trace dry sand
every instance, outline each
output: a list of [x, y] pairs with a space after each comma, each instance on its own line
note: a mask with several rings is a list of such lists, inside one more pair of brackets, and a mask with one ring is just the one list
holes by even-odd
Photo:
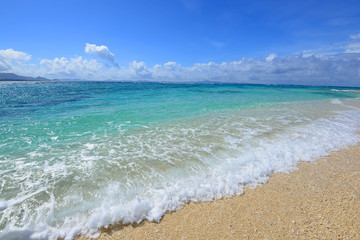
[[113, 229], [102, 233], [100, 239], [234, 239], [360, 239], [360, 144], [331, 154], [331, 156], [322, 158], [315, 163], [299, 163], [299, 170], [295, 171], [290, 174], [273, 174], [268, 183], [253, 190], [247, 189], [243, 195], [227, 199], [223, 199], [205, 203], [189, 203], [182, 209], [176, 212], [166, 214], [160, 223], [143, 222], [138, 226], [117, 226]]

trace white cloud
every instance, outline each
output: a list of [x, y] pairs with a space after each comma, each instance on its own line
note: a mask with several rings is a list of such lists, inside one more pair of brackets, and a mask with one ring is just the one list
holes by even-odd
[[165, 67], [169, 69], [175, 69], [176, 67], [180, 67], [180, 65], [175, 62], [168, 62], [164, 64], [164, 68]]
[[154, 67], [150, 69], [151, 74], [154, 79], [160, 79], [166, 81], [168, 81], [172, 79], [181, 79], [182, 75], [186, 72], [185, 68], [182, 68], [180, 64], [178, 64], [175, 62], [168, 62], [160, 66], [159, 64], [158, 64], [154, 66]]
[[307, 56], [299, 55], [295, 55], [283, 57], [277, 57], [273, 54], [266, 58], [243, 58], [237, 61], [218, 63], [211, 62], [207, 63], [198, 63], [188, 67], [184, 67], [175, 62], [168, 62], [161, 65], [157, 64], [152, 67], [148, 67], [145, 62], [132, 61], [129, 66], [120, 68], [112, 67], [109, 68], [93, 59], [87, 60], [81, 57], [68, 59], [64, 57], [51, 60], [47, 59], [40, 60], [40, 69], [37, 74], [45, 77], [54, 78], [78, 78], [92, 80], [130, 80], [135, 81], [144, 80], [178, 82], [213, 81], [222, 82], [251, 83], [278, 84], [321, 85], [339, 85], [360, 86], [360, 54], [354, 53], [344, 53], [346, 54], [328, 55], [322, 54]]
[[105, 60], [110, 62], [111, 63], [115, 66], [117, 66], [117, 65], [114, 60], [114, 54], [111, 52], [110, 51], [107, 46], [101, 45], [102, 46], [98, 46], [94, 44], [86, 43], [85, 50], [85, 52], [89, 54], [93, 54], [98, 57]]
[[41, 68], [42, 76], [57, 78], [79, 78], [93, 80], [131, 80], [135, 81], [144, 80], [178, 82], [214, 81], [221, 82], [252, 83], [277, 84], [320, 85], [339, 85], [360, 86], [360, 54], [354, 53], [345, 53], [347, 54], [328, 55], [322, 54], [307, 56], [299, 55], [295, 55], [283, 57], [276, 57], [273, 55], [264, 59], [256, 58], [243, 58], [237, 61], [218, 63], [211, 62], [207, 63], [198, 63], [188, 67], [184, 67], [175, 62], [168, 62], [162, 65], [158, 64], [152, 67], [148, 67], [145, 62], [132, 61], [128, 67], [118, 68], [113, 67], [109, 68], [94, 60], [86, 60], [81, 57], [72, 59], [62, 58], [56, 58], [52, 60], [44, 59], [40, 62]]
[[330, 45], [321, 48], [308, 50], [305, 50], [302, 52], [304, 56], [321, 55], [334, 55], [344, 53], [360, 53], [360, 33], [352, 35], [350, 35], [351, 40], [342, 42], [334, 43]]
[[25, 64], [22, 62], [30, 59], [30, 55], [10, 49], [4, 50], [0, 50], [0, 66], [3, 71], [9, 71], [30, 76], [41, 76], [54, 79], [77, 78], [92, 80], [124, 80], [137, 81], [144, 80], [178, 82], [213, 81], [222, 82], [251, 83], [276, 84], [322, 85], [337, 85], [360, 86], [360, 54], [358, 50], [360, 47], [360, 43], [353, 42], [342, 49], [342, 53], [338, 54], [329, 54], [321, 53], [292, 55], [281, 57], [271, 54], [265, 58], [242, 58], [236, 61], [217, 63], [212, 62], [204, 63], [197, 63], [191, 66], [183, 66], [173, 61], [162, 64], [157, 64], [151, 67], [147, 66], [145, 62], [139, 61], [133, 61], [126, 67], [120, 68], [103, 64], [94, 59], [86, 59], [82, 57], [72, 58], [63, 57], [52, 59], [43, 59], [36, 65]]
[[80, 56], [81, 57], [67, 59], [66, 57], [56, 58], [52, 60], [46, 59], [42, 59], [40, 62], [40, 73], [44, 76], [55, 78], [81, 78], [94, 80], [100, 77], [98, 73], [103, 70], [103, 65], [95, 60], [88, 60], [84, 59]]
[[332, 56], [322, 55], [305, 56], [301, 55], [282, 57], [276, 57], [272, 56], [270, 62], [268, 58], [264, 59], [246, 58], [236, 61], [231, 62], [215, 63], [211, 62], [207, 63], [200, 63], [196, 64], [191, 67], [182, 67], [178, 64], [172, 63], [176, 68], [167, 69], [166, 64], [155, 66], [149, 70], [154, 80], [171, 81], [202, 81], [206, 80], [211, 81], [225, 82], [279, 84], [319, 85], [345, 85], [360, 86], [360, 54], [351, 53], [353, 54], [340, 54]]
[[360, 53], [360, 42], [356, 42], [348, 44], [345, 47], [345, 53]]
[[146, 79], [152, 78], [150, 70], [149, 70], [144, 62], [140, 62], [134, 61], [130, 63], [129, 66], [128, 70], [130, 71], [131, 75], [130, 77], [134, 79], [143, 79], [144, 81], [144, 77]]
[[269, 62], [270, 61], [271, 61], [277, 57], [277, 55], [273, 53], [271, 53], [268, 57], [264, 58], [267, 59], [265, 60]]
[[11, 49], [1, 50], [0, 51], [0, 71], [7, 71], [11, 70], [14, 66], [15, 65], [21, 65], [23, 61], [27, 61], [31, 59], [31, 55], [29, 55], [26, 53], [18, 51], [16, 51], [10, 48]]

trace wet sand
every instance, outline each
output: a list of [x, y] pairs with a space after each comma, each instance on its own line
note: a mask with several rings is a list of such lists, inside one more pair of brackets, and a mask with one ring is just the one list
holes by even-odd
[[216, 200], [212, 202], [187, 204], [184, 208], [176, 212], [166, 214], [160, 223], [143, 222], [138, 226], [116, 226], [112, 230], [108, 229], [102, 233], [99, 239], [233, 239], [360, 239], [360, 144], [333, 153], [329, 156], [319, 159], [314, 163], [303, 162], [298, 165], [298, 170], [288, 174], [273, 174], [268, 183], [253, 189], [246, 189], [244, 194], [227, 199]]

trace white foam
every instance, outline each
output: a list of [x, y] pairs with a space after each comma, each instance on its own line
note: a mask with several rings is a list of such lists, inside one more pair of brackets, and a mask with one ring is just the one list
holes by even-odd
[[84, 145], [88, 150], [90, 150], [94, 149], [96, 145], [95, 144], [87, 143]]
[[6, 201], [2, 199], [0, 199], [0, 211], [1, 211], [7, 208], [8, 204], [7, 201]]
[[275, 141], [272, 139], [264, 139], [256, 149], [251, 146], [247, 146], [244, 154], [236, 158], [228, 159], [229, 164], [223, 165], [212, 166], [212, 171], [207, 174], [201, 174], [181, 179], [172, 185], [161, 189], [149, 189], [145, 195], [150, 196], [148, 199], [143, 199], [138, 196], [134, 199], [124, 204], [107, 206], [106, 201], [90, 215], [89, 219], [84, 229], [89, 229], [88, 233], [92, 234], [98, 231], [101, 226], [107, 226], [118, 222], [127, 223], [139, 222], [145, 219], [151, 221], [159, 221], [167, 211], [174, 211], [180, 208], [186, 203], [190, 201], [209, 201], [215, 199], [243, 193], [243, 187], [254, 187], [259, 184], [266, 182], [270, 174], [274, 172], [288, 172], [294, 169], [298, 161], [311, 161], [321, 156], [327, 155], [329, 150], [334, 150], [354, 144], [360, 140], [359, 136], [354, 134], [357, 129], [357, 122], [353, 120], [342, 117], [336, 121], [320, 120], [310, 126], [306, 126], [296, 127], [290, 130], [288, 135]]
[[[273, 172], [288, 172], [294, 169], [299, 161], [312, 161], [321, 156], [327, 155], [329, 151], [343, 148], [360, 141], [360, 137], [355, 133], [359, 127], [360, 111], [340, 111], [337, 116], [331, 114], [316, 118], [309, 114], [298, 112], [291, 109], [271, 109], [272, 116], [265, 119], [261, 117], [263, 113], [254, 111], [248, 117], [243, 113], [198, 120], [188, 124], [183, 123], [157, 128], [146, 128], [145, 132], [141, 132], [118, 139], [114, 135], [103, 139], [104, 143], [96, 144], [97, 152], [93, 152], [95, 144], [79, 144], [79, 148], [71, 147], [62, 158], [50, 160], [42, 168], [43, 176], [53, 181], [47, 188], [38, 188], [49, 183], [44, 180], [40, 181], [34, 180], [32, 173], [22, 177], [22, 182], [28, 181], [29, 186], [20, 186], [25, 189], [18, 197], [8, 201], [0, 200], [0, 207], [3, 214], [0, 223], [4, 221], [5, 217], [21, 211], [21, 205], [34, 209], [23, 221], [22, 225], [17, 222], [10, 222], [0, 235], [1, 239], [33, 238], [38, 239], [55, 239], [59, 238], [72, 239], [79, 233], [95, 237], [99, 235], [99, 228], [118, 223], [138, 223], [144, 220], [159, 221], [166, 212], [178, 210], [187, 202], [211, 201], [211, 200], [243, 193], [244, 187], [253, 187], [266, 182]], [[48, 197], [42, 204], [36, 207], [29, 204], [37, 204], [29, 201], [44, 191]], [[50, 189], [66, 180], [65, 187], [57, 199]], [[33, 192], [25, 191], [26, 187], [31, 188]], [[94, 141], [98, 141], [98, 137], [92, 136]], [[90, 185], [88, 190], [81, 191]], [[54, 147], [48, 151], [56, 151]]]
[[332, 98], [331, 103], [336, 104], [344, 104], [338, 99], [333, 99]]

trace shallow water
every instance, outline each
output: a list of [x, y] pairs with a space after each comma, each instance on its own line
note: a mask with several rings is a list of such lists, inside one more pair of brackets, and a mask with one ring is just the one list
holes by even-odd
[[4, 239], [29, 238], [55, 239], [59, 237], [71, 239], [79, 234], [98, 235], [100, 227], [119, 222], [126, 223], [139, 222], [145, 219], [159, 221], [165, 212], [179, 209], [188, 201], [206, 201], [242, 193], [244, 187], [266, 182], [271, 172], [290, 172], [299, 161], [312, 161], [330, 151], [345, 147], [360, 141], [359, 136], [355, 134], [360, 124], [360, 95], [358, 89], [221, 84], [107, 83], [101, 82], [51, 83], [41, 82], [0, 82], [0, 237]]

